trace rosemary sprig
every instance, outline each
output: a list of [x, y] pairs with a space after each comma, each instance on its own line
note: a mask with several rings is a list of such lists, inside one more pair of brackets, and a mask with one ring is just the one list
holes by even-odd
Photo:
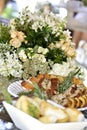
[[43, 91], [41, 89], [36, 83], [33, 83], [34, 88], [33, 92], [34, 96], [38, 97], [42, 99], [46, 99], [44, 100], [48, 99], [48, 98], [47, 94]]
[[21, 91], [23, 92], [19, 92], [18, 95], [19, 96], [24, 95], [28, 96], [32, 96], [33, 94], [33, 92], [31, 91]]
[[18, 94], [19, 96], [23, 95], [30, 96], [34, 96], [38, 97], [42, 99], [46, 99], [44, 100], [48, 99], [48, 98], [47, 94], [43, 91], [42, 90], [38, 85], [39, 84], [33, 83], [34, 89], [31, 91], [25, 91], [21, 92]]
[[61, 93], [62, 93], [69, 88], [72, 84], [72, 79], [78, 72], [79, 74], [80, 69], [79, 69], [74, 72], [70, 72], [69, 74], [62, 83], [62, 85], [61, 83], [58, 87], [58, 92]]

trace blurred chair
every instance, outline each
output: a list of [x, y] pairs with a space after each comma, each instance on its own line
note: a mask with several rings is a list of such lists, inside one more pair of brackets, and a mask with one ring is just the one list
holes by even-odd
[[67, 25], [66, 25], [68, 29], [73, 30], [84, 32], [87, 32], [87, 22], [85, 19], [86, 22], [82, 23], [81, 21], [82, 21], [82, 18], [80, 22], [80, 20], [75, 17], [75, 14], [82, 13], [86, 13], [87, 15], [87, 7], [83, 5], [84, 4], [80, 1], [70, 0], [72, 1], [69, 0], [66, 5], [67, 13]]
[[0, 17], [0, 22], [5, 25], [9, 25], [8, 24], [10, 20], [2, 17]]

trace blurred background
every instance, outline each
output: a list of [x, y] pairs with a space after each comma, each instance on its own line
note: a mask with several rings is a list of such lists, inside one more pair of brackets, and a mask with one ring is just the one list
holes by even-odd
[[49, 8], [50, 10], [51, 11], [58, 14], [61, 12], [63, 16], [66, 15], [66, 10], [62, 11], [60, 10], [62, 9], [58, 9], [57, 5], [61, 3], [65, 3], [68, 1], [66, 0], [46, 0], [48, 1], [44, 0], [33, 0], [35, 1], [29, 0], [21, 0], [23, 1], [19, 0], [0, 0], [0, 15], [4, 17], [5, 18], [9, 18], [16, 17], [19, 11], [20, 12], [24, 7], [29, 6], [29, 7], [32, 13], [33, 12], [38, 10], [42, 10], [46, 8], [45, 7], [49, 6], [52, 8]]

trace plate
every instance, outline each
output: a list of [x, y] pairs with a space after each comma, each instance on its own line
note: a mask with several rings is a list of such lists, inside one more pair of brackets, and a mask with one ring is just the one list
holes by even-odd
[[[17, 97], [18, 97], [18, 95], [19, 93], [25, 91], [25, 92], [29, 91], [24, 88], [23, 87], [21, 84], [22, 80], [19, 80], [21, 81], [17, 81], [12, 83], [8, 86], [8, 91], [12, 96]], [[82, 107], [84, 108], [78, 108], [78, 110], [82, 111], [87, 110], [87, 107]], [[62, 106], [61, 105], [61, 107], [62, 107]]]
[[15, 82], [14, 82], [9, 85], [7, 89], [10, 94], [14, 97], [18, 97], [18, 94], [21, 92], [28, 92], [28, 90], [21, 85], [22, 80], [20, 80]]
[[25, 91], [25, 90], [21, 85], [22, 80], [18, 81], [16, 81], [10, 84], [7, 89], [10, 94], [15, 97], [18, 97], [18, 94], [23, 91]]
[[16, 126], [18, 128], [22, 130], [74, 130], [72, 129], [77, 130], [81, 130], [87, 126], [87, 120], [80, 122], [75, 122], [59, 123], [55, 123], [45, 124], [43, 123], [31, 116], [18, 109], [14, 106], [10, 104], [9, 104], [5, 101], [3, 101], [3, 104], [8, 113]]

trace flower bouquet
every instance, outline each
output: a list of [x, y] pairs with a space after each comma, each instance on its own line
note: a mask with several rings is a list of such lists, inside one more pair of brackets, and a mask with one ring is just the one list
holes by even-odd
[[22, 79], [26, 79], [30, 76], [35, 76], [38, 74], [43, 73], [41, 74], [48, 73], [66, 76], [70, 73], [68, 72], [74, 71], [78, 66], [75, 61], [75, 56], [76, 54], [74, 45], [71, 40], [70, 32], [67, 30], [65, 30], [66, 25], [66, 21], [52, 13], [42, 12], [44, 13], [37, 12], [31, 13], [28, 8], [27, 6], [23, 11], [19, 13], [19, 17], [10, 20], [9, 24], [7, 25], [0, 24], [0, 75], [7, 77], [13, 77]]

